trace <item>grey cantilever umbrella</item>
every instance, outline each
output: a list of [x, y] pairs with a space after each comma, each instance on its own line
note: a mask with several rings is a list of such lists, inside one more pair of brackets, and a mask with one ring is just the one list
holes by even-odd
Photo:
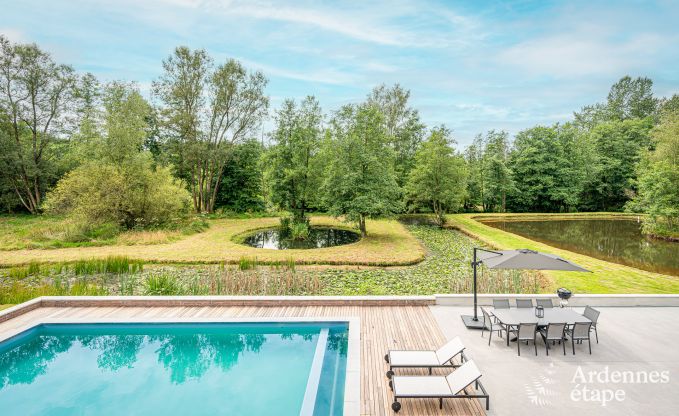
[[474, 248], [474, 252], [472, 264], [473, 272], [474, 316], [463, 315], [462, 318], [465, 324], [469, 328], [481, 328], [484, 324], [478, 320], [477, 309], [477, 266], [482, 263], [491, 269], [514, 269], [537, 270], [557, 270], [566, 271], [589, 272], [589, 271], [576, 264], [555, 255], [545, 253], [541, 253], [533, 250], [525, 249], [498, 251], [487, 250], [479, 248]]

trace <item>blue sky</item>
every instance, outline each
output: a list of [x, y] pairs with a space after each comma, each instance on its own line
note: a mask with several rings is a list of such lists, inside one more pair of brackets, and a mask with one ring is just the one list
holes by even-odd
[[262, 70], [270, 80], [267, 90], [275, 109], [283, 99], [315, 95], [328, 113], [345, 104], [362, 100], [375, 85], [399, 83], [412, 91], [412, 102], [428, 125], [447, 124], [462, 147], [478, 133], [491, 129], [504, 129], [513, 133], [534, 125], [568, 120], [575, 109], [604, 99], [611, 84], [624, 75], [647, 76], [654, 80], [656, 94], [662, 96], [679, 93], [679, 1], [513, 1], [505, 2], [473, 1], [455, 2], [416, 0], [364, 2], [345, 2], [190, 0], [44, 0], [0, 0], [0, 32], [14, 41], [36, 42], [62, 62], [71, 64], [79, 71], [89, 71], [104, 80], [120, 79], [138, 82], [144, 92], [161, 72], [161, 61], [178, 45], [207, 49], [218, 62], [233, 56], [250, 68]]

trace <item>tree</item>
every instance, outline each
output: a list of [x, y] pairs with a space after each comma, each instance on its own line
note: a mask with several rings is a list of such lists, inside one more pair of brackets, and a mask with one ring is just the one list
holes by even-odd
[[515, 211], [552, 212], [571, 211], [577, 207], [584, 177], [580, 169], [581, 165], [575, 147], [578, 131], [575, 127], [569, 124], [557, 125], [551, 127], [539, 126], [524, 130], [517, 134], [510, 156], [510, 164], [514, 177], [515, 190], [512, 194], [509, 204]]
[[504, 212], [506, 208], [507, 195], [513, 190], [512, 172], [508, 166], [509, 160], [509, 141], [507, 132], [491, 130], [484, 135], [478, 134], [471, 146], [466, 149], [465, 154], [469, 173], [468, 186], [469, 199], [466, 203], [469, 210], [481, 205], [486, 212], [499, 211]]
[[321, 176], [316, 167], [316, 161], [320, 148], [323, 130], [322, 125], [323, 117], [318, 101], [313, 97], [307, 97], [298, 108], [292, 100], [286, 100], [277, 114], [276, 121], [276, 128], [272, 135], [274, 144], [270, 150], [268, 159], [267, 178], [270, 185], [270, 198], [276, 206], [292, 212], [295, 222], [305, 222], [305, 216], [308, 209], [313, 206], [318, 197]]
[[90, 159], [64, 176], [49, 194], [44, 205], [47, 212], [69, 216], [85, 229], [105, 223], [113, 223], [124, 228], [145, 227], [169, 223], [185, 213], [189, 206], [189, 195], [180, 182], [175, 179], [167, 167], [153, 167], [152, 155], [142, 148], [148, 129], [146, 121], [151, 108], [135, 88], [124, 83], [110, 83], [103, 93], [104, 112], [101, 116], [101, 130], [97, 130], [88, 144]]
[[12, 44], [6, 37], [0, 36], [0, 110], [8, 116], [4, 125], [7, 130], [1, 137], [3, 153], [0, 157], [0, 166], [21, 204], [32, 214], [38, 213], [53, 170], [53, 165], [50, 159], [53, 142], [57, 140], [68, 122], [67, 110], [71, 101], [75, 76], [72, 67], [55, 63], [49, 54], [41, 50], [34, 44]]
[[466, 188], [466, 171], [464, 159], [459, 155], [457, 155], [451, 145], [450, 131], [443, 126], [434, 129], [415, 154], [415, 166], [410, 172], [406, 189], [407, 194], [414, 207], [425, 207], [431, 209], [435, 215], [437, 223], [442, 227], [445, 223], [445, 214], [449, 212], [456, 212], [462, 205], [465, 198]]
[[396, 181], [393, 165], [393, 151], [388, 145], [383, 113], [375, 105], [363, 104], [343, 106], [336, 114], [331, 123], [329, 134], [330, 138], [325, 150], [328, 159], [327, 172], [323, 186], [324, 198], [330, 212], [336, 216], [345, 216], [346, 220], [358, 223], [362, 236], [367, 236], [366, 218], [389, 215], [399, 212], [402, 208], [400, 189]]
[[664, 111], [659, 124], [652, 130], [651, 135], [655, 149], [643, 152], [642, 160], [637, 169], [638, 177], [638, 193], [633, 201], [627, 204], [628, 210], [641, 211], [647, 214], [644, 220], [643, 229], [647, 234], [675, 239], [679, 238], [679, 111]]
[[484, 211], [495, 211], [506, 212], [506, 207], [507, 195], [513, 188], [513, 184], [512, 173], [508, 166], [509, 150], [509, 145], [508, 134], [503, 131], [497, 132], [492, 130], [487, 133], [485, 138], [485, 142], [483, 170], [485, 189], [483, 201]]
[[204, 50], [192, 51], [185, 47], [177, 47], [173, 55], [163, 62], [164, 74], [153, 85], [154, 92], [164, 104], [161, 114], [164, 119], [164, 124], [172, 137], [168, 146], [175, 154], [172, 159], [179, 165], [179, 175], [187, 180], [196, 212], [213, 212], [225, 167], [234, 144], [242, 141], [258, 126], [268, 107], [268, 98], [263, 94], [267, 81], [261, 72], [248, 73], [238, 61], [231, 59], [215, 68]]
[[650, 131], [654, 123], [653, 118], [649, 117], [645, 119], [631, 119], [623, 121], [612, 121], [596, 125], [588, 135], [594, 147], [596, 154], [591, 173], [587, 176], [582, 195], [581, 206], [587, 210], [605, 211], [622, 209], [626, 202], [631, 199], [635, 191], [634, 181], [637, 164], [640, 160], [642, 151], [650, 147]]
[[610, 90], [606, 102], [584, 107], [581, 111], [574, 113], [576, 124], [590, 130], [600, 123], [612, 121], [622, 121], [632, 119], [639, 119], [656, 116], [661, 102], [653, 96], [652, 88], [653, 84], [651, 79], [644, 77], [633, 79], [629, 76], [625, 76], [613, 85]]
[[479, 206], [483, 207], [485, 192], [484, 148], [485, 148], [483, 137], [480, 133], [475, 138], [471, 145], [465, 149], [464, 156], [467, 166], [468, 177], [467, 180], [467, 189], [465, 201], [465, 209], [471, 211], [477, 210]]
[[261, 211], [265, 208], [262, 195], [263, 191], [262, 159], [264, 151], [262, 144], [258, 140], [250, 139], [235, 146], [226, 165], [216, 203], [216, 207], [236, 212]]
[[414, 156], [420, 144], [425, 133], [425, 126], [420, 120], [418, 111], [409, 105], [410, 91], [402, 88], [398, 83], [389, 88], [383, 84], [374, 88], [368, 96], [367, 103], [378, 107], [383, 114], [388, 143], [395, 152], [394, 166], [399, 186], [403, 186], [407, 180], [409, 172], [414, 167]]

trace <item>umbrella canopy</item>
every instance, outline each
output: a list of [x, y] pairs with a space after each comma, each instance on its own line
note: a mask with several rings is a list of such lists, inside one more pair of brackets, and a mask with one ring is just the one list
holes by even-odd
[[484, 323], [478, 320], [477, 305], [477, 265], [483, 264], [492, 269], [514, 269], [537, 270], [554, 270], [584, 272], [589, 272], [589, 271], [569, 261], [554, 255], [527, 249], [496, 251], [478, 248], [475, 248], [473, 253], [474, 259], [472, 263], [473, 273], [474, 316], [463, 315], [462, 318], [467, 328], [475, 328], [480, 329], [484, 327]]
[[478, 251], [478, 261], [484, 264], [489, 268], [494, 269], [514, 269], [537, 270], [555, 270], [585, 272], [589, 271], [569, 261], [555, 255], [535, 251], [527, 249], [521, 249], [517, 250], [511, 250], [494, 252]]

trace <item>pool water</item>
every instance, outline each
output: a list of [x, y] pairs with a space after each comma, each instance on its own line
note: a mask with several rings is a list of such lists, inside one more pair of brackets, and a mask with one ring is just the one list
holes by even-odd
[[343, 410], [348, 325], [341, 323], [179, 323], [175, 324], [52, 324], [40, 325], [0, 344], [0, 413], [10, 415], [240, 415], [341, 415]]

